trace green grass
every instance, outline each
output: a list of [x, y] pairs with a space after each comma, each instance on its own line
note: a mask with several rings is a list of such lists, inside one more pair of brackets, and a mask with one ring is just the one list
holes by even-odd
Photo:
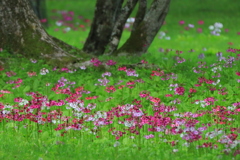
[[[149, 52], [140, 57], [130, 58], [124, 57], [112, 59], [118, 63], [110, 67], [108, 72], [102, 71], [96, 67], [81, 69], [69, 72], [66, 68], [62, 71], [47, 65], [41, 60], [34, 63], [28, 59], [20, 57], [14, 57], [5, 51], [1, 52], [1, 56], [8, 60], [11, 65], [5, 68], [0, 65], [0, 159], [37, 160], [50, 160], [54, 159], [61, 160], [69, 159], [104, 160], [120, 159], [179, 160], [183, 159], [192, 160], [239, 160], [239, 154], [235, 155], [239, 149], [239, 136], [231, 139], [231, 136], [239, 135], [239, 96], [240, 66], [239, 59], [238, 28], [239, 6], [236, 0], [219, 0], [213, 1], [201, 0], [173, 0], [165, 24], [160, 31], [165, 31], [170, 40], [156, 38], [149, 49]], [[84, 19], [93, 19], [94, 1], [84, 0], [86, 1], [68, 0], [68, 4], [62, 0], [47, 0], [49, 17], [61, 15], [52, 13], [51, 9], [73, 11], [76, 16], [73, 21], [86, 26], [84, 31], [80, 28], [76, 31], [71, 30], [65, 34], [61, 30], [67, 27], [65, 26], [58, 27], [55, 22], [60, 19], [49, 19], [50, 26], [47, 30], [50, 34], [71, 44], [81, 49], [90, 29], [88, 23], [84, 22]], [[123, 64], [137, 63], [142, 60], [158, 65], [160, 69], [144, 69], [138, 68], [119, 71]], [[211, 35], [208, 26], [220, 21], [224, 25], [220, 36]], [[178, 24], [180, 20], [184, 20], [186, 24], [194, 24], [195, 28], [188, 31]], [[201, 26], [196, 23], [203, 19], [203, 33], [197, 33], [195, 29]], [[226, 60], [217, 61], [216, 52], [222, 52]], [[130, 32], [125, 30], [121, 44], [126, 40]], [[238, 49], [237, 53], [225, 52], [229, 47]], [[101, 56], [98, 60], [111, 60], [111, 57]], [[175, 93], [178, 87], [184, 87], [184, 92]], [[205, 59], [198, 59], [199, 53], [204, 53]], [[180, 60], [185, 60], [185, 62], [179, 63], [174, 56], [179, 56]], [[181, 55], [176, 55], [176, 50], [183, 51]], [[84, 16], [82, 21], [77, 19], [78, 15]], [[48, 69], [49, 73], [44, 74], [43, 68]], [[114, 131], [127, 132], [121, 135]], [[159, 52], [159, 48], [163, 48], [165, 52]], [[225, 28], [229, 29], [228, 33], [223, 32]], [[150, 131], [155, 127], [158, 132]], [[235, 57], [234, 59], [227, 61], [230, 57]], [[137, 113], [145, 113], [138, 117]], [[127, 126], [135, 124], [135, 128]], [[166, 49], [173, 49], [167, 53]], [[98, 123], [105, 123], [99, 127]], [[187, 52], [191, 49], [196, 52]], [[234, 44], [229, 46], [229, 41]], [[204, 52], [202, 48], [208, 49]], [[170, 87], [176, 84], [179, 86]], [[76, 101], [75, 105], [71, 100]], [[59, 31], [54, 31], [57, 27]]]

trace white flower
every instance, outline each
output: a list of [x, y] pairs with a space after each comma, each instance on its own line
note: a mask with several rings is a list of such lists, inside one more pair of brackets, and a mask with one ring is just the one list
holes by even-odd
[[160, 32], [159, 33], [161, 37], [167, 36], [166, 35], [166, 33], [162, 31]]
[[115, 147], [120, 146], [120, 142], [118, 141], [116, 141], [113, 146]]
[[86, 66], [80, 66], [80, 69], [85, 70], [86, 68]]
[[66, 32], [70, 31], [71, 29], [72, 28], [68, 27], [64, 29]]
[[217, 22], [213, 25], [217, 28], [222, 28], [223, 26], [223, 24], [219, 22]]
[[129, 22], [128, 24], [127, 22], [124, 27], [127, 28], [131, 27], [130, 26]]
[[192, 24], [188, 24], [188, 27], [193, 28], [194, 28], [194, 25]]
[[40, 74], [43, 75], [47, 75], [45, 74], [49, 73], [49, 70], [45, 68], [44, 68], [40, 70]]
[[172, 38], [170, 36], [166, 36], [165, 38], [166, 40], [170, 40]]
[[125, 120], [124, 125], [127, 127], [131, 127], [135, 125], [131, 122], [127, 121], [126, 122]]
[[62, 22], [58, 21], [56, 23], [57, 26], [62, 26]]
[[209, 27], [210, 30], [213, 30], [214, 28], [213, 24], [212, 26], [211, 24]]
[[22, 99], [22, 100], [19, 104], [20, 106], [25, 105], [29, 103], [28, 100], [24, 99]]

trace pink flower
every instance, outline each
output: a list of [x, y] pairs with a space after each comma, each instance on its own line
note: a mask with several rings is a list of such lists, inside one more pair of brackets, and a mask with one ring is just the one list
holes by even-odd
[[110, 65], [115, 65], [116, 63], [116, 62], [112, 60], [108, 60], [110, 61], [106, 62], [107, 65], [112, 66]]
[[198, 28], [197, 31], [198, 33], [202, 33], [203, 29], [202, 31], [202, 28]]
[[119, 67], [118, 70], [121, 71], [126, 71], [128, 69], [125, 67]]
[[189, 92], [191, 93], [195, 93], [196, 91], [196, 89], [190, 88]]
[[198, 23], [199, 25], [203, 25], [204, 23], [204, 21], [203, 20], [199, 20]]
[[240, 76], [240, 72], [236, 72], [236, 75]]
[[41, 19], [40, 22], [42, 23], [46, 23], [47, 21], [47, 19]]
[[182, 19], [180, 22], [179, 20], [179, 25], [183, 25], [185, 23]]
[[184, 87], [178, 87], [173, 90], [175, 90], [175, 94], [182, 95], [183, 95], [185, 90]]
[[172, 97], [172, 94], [166, 94], [165, 97]]

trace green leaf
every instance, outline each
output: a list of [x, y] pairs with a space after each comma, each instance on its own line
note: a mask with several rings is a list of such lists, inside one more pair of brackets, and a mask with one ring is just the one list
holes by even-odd
[[30, 91], [30, 86], [26, 86], [23, 90], [23, 93], [25, 93], [29, 91]]
[[39, 84], [39, 80], [37, 79], [35, 79], [33, 83], [33, 89], [34, 91], [38, 90]]

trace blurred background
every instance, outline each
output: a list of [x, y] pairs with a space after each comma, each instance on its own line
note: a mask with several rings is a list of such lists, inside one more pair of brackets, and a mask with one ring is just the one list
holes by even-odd
[[[155, 52], [160, 50], [161, 48], [166, 49], [166, 48], [186, 50], [194, 49], [200, 52], [203, 48], [207, 48], [209, 52], [214, 53], [229, 47], [240, 48], [240, 46], [237, 40], [240, 38], [240, 0], [171, 0], [170, 9], [164, 24], [156, 37], [149, 50], [149, 52]], [[96, 0], [30, 0], [33, 8], [36, 13], [49, 34], [54, 36], [66, 42], [79, 48], [82, 48], [90, 30], [91, 22], [94, 16], [94, 12]], [[120, 45], [123, 44], [130, 34], [132, 22], [130, 18], [126, 24]], [[134, 17], [137, 10], [137, 6], [135, 10], [130, 17]], [[152, 0], [148, 0], [150, 6]]]

